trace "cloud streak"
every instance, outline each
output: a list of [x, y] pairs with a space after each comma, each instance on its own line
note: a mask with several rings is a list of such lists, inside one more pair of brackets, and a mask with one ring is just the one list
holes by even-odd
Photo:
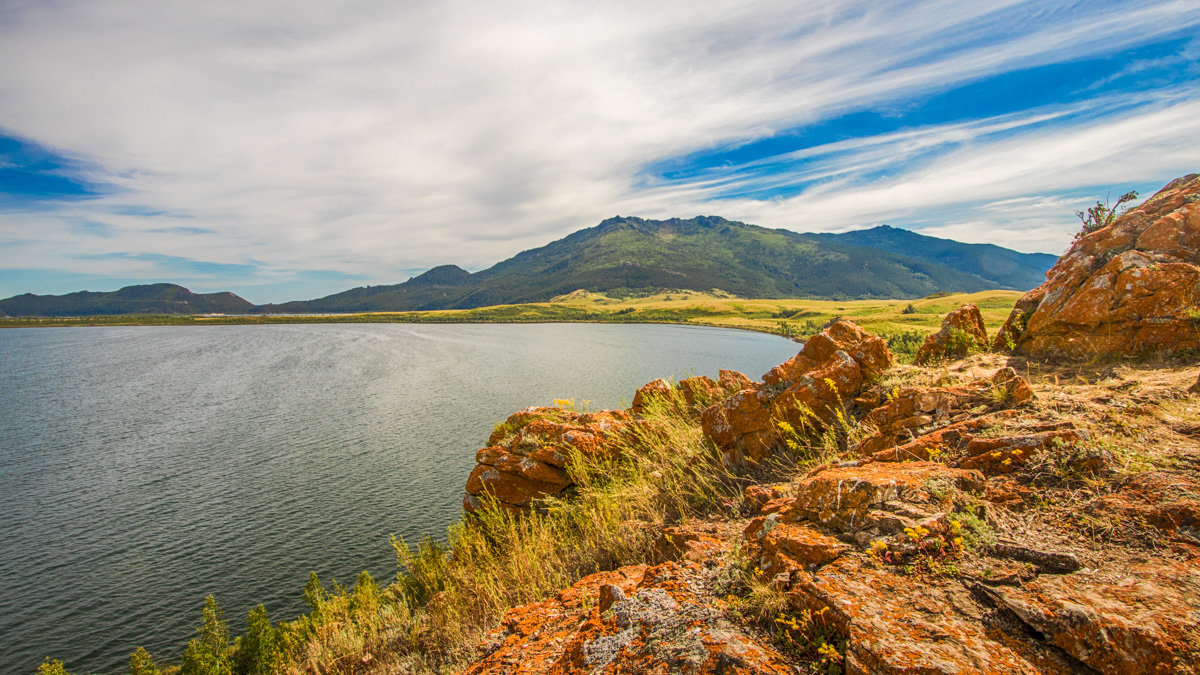
[[[1069, 236], [1070, 207], [1106, 187], [1160, 183], [1200, 164], [1195, 144], [1198, 94], [1176, 80], [1159, 91], [1112, 91], [1107, 83], [1083, 100], [973, 119], [928, 122], [919, 115], [923, 99], [1011, 71], [1112, 54], [1187, 34], [1200, 24], [1200, 4], [1193, 1], [1078, 5], [1004, 1], [989, 3], [750, 2], [578, 3], [496, 2], [214, 2], [181, 4], [138, 0], [7, 4], [0, 20], [0, 127], [11, 136], [37, 143], [70, 160], [78, 181], [110, 187], [105, 194], [34, 208], [7, 207], [0, 219], [0, 239], [22, 242], [0, 252], [0, 268], [55, 269], [133, 279], [172, 272], [169, 265], [112, 257], [123, 252], [256, 268], [238, 289], [259, 301], [294, 299], [252, 292], [286, 293], [288, 278], [305, 282], [304, 270], [333, 271], [372, 283], [395, 283], [413, 270], [450, 262], [477, 269], [615, 214], [655, 217], [713, 213], [769, 226], [808, 230], [844, 229], [887, 221], [979, 241], [1057, 252]], [[861, 110], [906, 118], [901, 129], [850, 137], [672, 180], [646, 173], [649, 166], [779, 135]], [[1164, 71], [1148, 60], [1119, 65], [1111, 78]], [[1161, 60], [1178, 69], [1195, 63], [1190, 45]], [[174, 280], [216, 290], [185, 264]], [[102, 225], [105, 237], [81, 236], [89, 223]], [[322, 278], [327, 293], [342, 289], [340, 278]]]

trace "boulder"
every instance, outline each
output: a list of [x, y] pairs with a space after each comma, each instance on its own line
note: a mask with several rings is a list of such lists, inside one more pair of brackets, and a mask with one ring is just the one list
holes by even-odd
[[927, 337], [915, 356], [914, 363], [921, 366], [939, 360], [965, 357], [972, 349], [985, 349], [988, 343], [986, 329], [979, 308], [974, 304], [965, 304], [946, 316], [939, 331]]
[[736, 371], [721, 369], [718, 374], [718, 386], [726, 393], [733, 393], [752, 386], [753, 382], [743, 373]]
[[489, 439], [489, 445], [476, 453], [477, 465], [468, 477], [463, 504], [465, 510], [474, 513], [483, 509], [485, 496], [493, 498], [501, 508], [513, 512], [521, 512], [537, 499], [557, 494], [572, 486], [566, 468], [572, 453], [610, 455], [616, 452], [614, 441], [631, 424], [630, 414], [621, 410], [584, 413], [550, 407], [531, 407], [514, 414], [497, 427]]
[[799, 354], [763, 375], [763, 384], [753, 384], [704, 410], [701, 419], [704, 432], [720, 450], [725, 461], [731, 464], [749, 463], [756, 464], [769, 456], [781, 439], [777, 426], [782, 420], [801, 433], [821, 428], [835, 421], [866, 384], [872, 382], [893, 364], [893, 358], [882, 338], [867, 333], [850, 321], [836, 320], [819, 333], [809, 338]]
[[722, 389], [717, 382], [706, 376], [694, 376], [680, 381], [678, 388], [683, 397], [685, 403], [690, 407], [706, 407], [716, 399], [722, 396]]
[[742, 390], [707, 408], [701, 413], [701, 423], [704, 433], [719, 449], [725, 462], [732, 465], [744, 462], [757, 463], [769, 455], [779, 437], [771, 418], [771, 397], [768, 391], [759, 386]]
[[812, 570], [835, 560], [852, 547], [811, 527], [788, 523], [777, 523], [771, 527], [757, 527], [747, 531], [748, 550], [757, 553], [759, 566], [766, 574], [790, 573], [799, 570]]
[[999, 348], [1010, 348], [1017, 353], [1041, 357], [1086, 358], [1108, 355], [1134, 355], [1152, 353], [1175, 353], [1200, 348], [1200, 335], [1195, 314], [1200, 301], [1200, 174], [1191, 174], [1171, 182], [1146, 202], [1115, 219], [1113, 224], [1080, 237], [1047, 274], [1047, 281], [1021, 298], [993, 343]]
[[660, 378], [644, 385], [637, 390], [633, 399], [630, 410], [635, 415], [639, 415], [645, 412], [646, 405], [652, 400], [670, 398], [674, 393], [674, 388], [668, 380]]

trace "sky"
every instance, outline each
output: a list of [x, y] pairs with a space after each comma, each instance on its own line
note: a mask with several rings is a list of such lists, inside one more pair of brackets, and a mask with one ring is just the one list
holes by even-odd
[[0, 296], [116, 289], [127, 284], [171, 281], [200, 292], [233, 291], [256, 303], [314, 298], [361, 285], [394, 284], [441, 263], [477, 270], [615, 215], [660, 218], [711, 215], [800, 232], [841, 231], [888, 224], [935, 236], [1061, 255], [1080, 224], [1072, 212], [1135, 188], [1147, 197], [1175, 177], [1200, 171], [1200, 0], [1129, 2], [796, 1], [677, 2], [269, 0], [0, 0]]

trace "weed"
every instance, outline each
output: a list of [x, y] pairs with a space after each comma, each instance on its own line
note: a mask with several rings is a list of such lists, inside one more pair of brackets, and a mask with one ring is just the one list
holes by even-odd
[[1075, 212], [1076, 217], [1080, 219], [1082, 226], [1075, 236], [1076, 241], [1086, 235], [1109, 226], [1120, 212], [1123, 204], [1137, 199], [1138, 195], [1137, 191], [1130, 191], [1120, 196], [1114, 206], [1108, 206], [1107, 200], [1103, 203], [1097, 201], [1095, 205], [1084, 210]]

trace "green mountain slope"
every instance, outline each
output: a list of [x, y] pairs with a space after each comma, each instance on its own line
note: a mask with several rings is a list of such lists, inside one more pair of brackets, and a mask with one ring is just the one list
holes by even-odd
[[12, 316], [53, 316], [58, 317], [112, 314], [205, 314], [209, 313], [242, 314], [251, 312], [256, 306], [231, 292], [204, 294], [196, 294], [181, 286], [165, 283], [128, 286], [112, 292], [98, 292], [82, 291], [59, 296], [24, 294], [0, 300], [0, 312]]
[[1016, 290], [1030, 290], [1045, 281], [1045, 273], [1057, 260], [1056, 256], [1043, 253], [1027, 254], [989, 244], [967, 244], [951, 240], [921, 235], [911, 231], [884, 225], [874, 228], [835, 234], [812, 234], [819, 240], [854, 246], [873, 248], [947, 266], [957, 270], [969, 272], [997, 282], [997, 288], [1010, 288]]
[[256, 307], [232, 293], [196, 294], [173, 284], [134, 285], [111, 293], [78, 292], [61, 296], [20, 295], [0, 301], [0, 313], [16, 316], [75, 316], [135, 313], [199, 314], [204, 313], [305, 313], [463, 309], [492, 305], [544, 301], [580, 289], [618, 294], [651, 292], [668, 289], [719, 290], [746, 298], [803, 298], [836, 300], [922, 297], [937, 292], [971, 292], [995, 289], [1028, 290], [1039, 283], [1056, 258], [1045, 254], [1024, 254], [995, 246], [963, 244], [888, 227], [838, 234], [804, 234], [778, 229], [774, 230], [711, 216], [688, 219], [652, 220], [617, 216], [473, 274], [453, 265], [439, 266], [399, 284], [355, 288], [319, 299]]
[[[526, 251], [473, 275], [453, 266], [441, 266], [401, 284], [361, 288], [314, 300], [266, 306], [261, 310], [275, 312], [401, 311], [405, 310], [470, 308], [490, 305], [542, 301], [579, 289], [607, 292], [643, 292], [660, 289], [722, 290], [739, 296], [766, 298], [797, 297], [834, 299], [915, 298], [938, 292], [966, 292], [1002, 288], [1025, 290], [1011, 281], [1039, 276], [1054, 262], [996, 247], [980, 247], [915, 235], [927, 243], [920, 251], [935, 251], [924, 257], [864, 246], [842, 239], [845, 235], [817, 235], [770, 229], [709, 216], [688, 219], [652, 220], [630, 217], [615, 217], [539, 248]], [[994, 276], [981, 262], [992, 250], [1009, 262], [1001, 266], [1006, 275]], [[975, 254], [946, 255], [944, 262], [934, 258], [937, 250], [960, 251], [963, 246]]]

